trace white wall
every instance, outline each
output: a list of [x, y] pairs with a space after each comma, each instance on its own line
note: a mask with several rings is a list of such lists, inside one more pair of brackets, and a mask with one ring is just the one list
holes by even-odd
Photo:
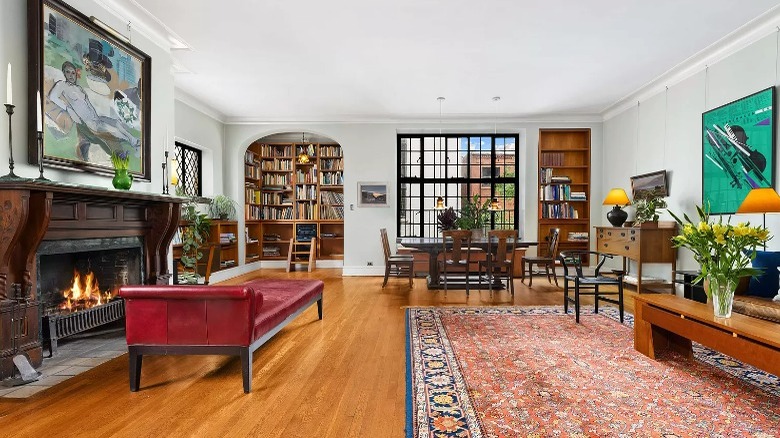
[[[202, 150], [202, 182], [203, 196], [208, 197], [223, 193], [225, 182], [231, 180], [230, 173], [223, 173], [223, 169], [224, 125], [220, 122], [185, 103], [179, 100], [175, 100], [175, 140], [196, 148]], [[237, 202], [243, 203], [243, 192], [241, 198], [233, 197]], [[244, 210], [239, 209], [239, 213]]]
[[[708, 110], [777, 84], [777, 36], [773, 34], [763, 38], [684, 80], [622, 112], [604, 122], [604, 135], [603, 166], [610, 171], [603, 173], [601, 185], [604, 191], [612, 187], [630, 188], [629, 176], [667, 168], [669, 173], [670, 195], [667, 199], [670, 210], [678, 214], [685, 213], [696, 218], [695, 205], [701, 205], [702, 132], [701, 115]], [[677, 269], [698, 269], [697, 265], [687, 250], [680, 250]], [[780, 234], [780, 215], [769, 214], [767, 218], [767, 227], [776, 234]], [[761, 223], [762, 215], [737, 215], [733, 220]], [[668, 271], [668, 267], [650, 266], [648, 275], [658, 275]], [[776, 237], [767, 247], [771, 249], [780, 249], [780, 237]], [[664, 212], [660, 220], [672, 220], [671, 216]], [[634, 215], [633, 208], [628, 207], [630, 221]], [[601, 215], [601, 224], [607, 225], [605, 215]], [[775, 152], [775, 167], [780, 161]], [[605, 192], [596, 196], [605, 197]]]
[[[396, 225], [397, 195], [392, 197], [393, 205], [389, 208], [361, 208], [349, 209], [349, 204], [357, 204], [357, 181], [390, 181], [392, 190], [396, 190], [397, 158], [397, 133], [430, 132], [436, 127], [426, 123], [308, 123], [304, 124], [241, 124], [227, 125], [225, 138], [224, 169], [226, 175], [232, 175], [233, 181], [225, 181], [225, 192], [236, 199], [243, 199], [243, 165], [244, 151], [254, 141], [265, 136], [282, 132], [310, 132], [330, 137], [343, 147], [345, 176], [345, 250], [344, 275], [378, 275], [382, 273], [383, 262], [378, 229], [387, 228], [391, 241], [396, 238]], [[600, 192], [601, 156], [602, 131], [600, 122], [510, 122], [498, 124], [497, 131], [501, 133], [520, 133], [520, 179], [525, 188], [519, 195], [520, 214], [523, 218], [522, 235], [526, 240], [537, 240], [537, 191], [538, 129], [544, 127], [587, 127], [592, 129], [593, 187], [594, 192]], [[494, 129], [493, 122], [446, 123], [443, 133], [492, 133]], [[598, 215], [601, 202], [591, 195], [591, 211]], [[367, 262], [373, 262], [373, 268], [367, 267]]]
[[[28, 133], [26, 132], [28, 108], [30, 104], [27, 100], [27, 0], [2, 0], [0, 4], [0, 62], [2, 68], [0, 74], [2, 84], [0, 100], [6, 102], [5, 89], [5, 75], [7, 63], [11, 62], [13, 70], [13, 90], [15, 110], [12, 120], [13, 128], [13, 154], [15, 162], [15, 174], [25, 177], [37, 177], [38, 173], [37, 166], [29, 164], [27, 160]], [[161, 193], [162, 189], [162, 164], [166, 126], [174, 127], [173, 110], [174, 89], [170, 54], [141, 35], [133, 31], [131, 43], [152, 58], [152, 69], [151, 150], [150, 154], [151, 168], [151, 182], [135, 181], [131, 190]], [[111, 177], [58, 169], [44, 168], [45, 176], [54, 181], [87, 184], [104, 187], [111, 187]], [[119, 30], [125, 29], [127, 23], [122, 23], [91, 0], [70, 0], [66, 2], [87, 16], [94, 15], [107, 24]], [[8, 120], [4, 110], [0, 115], [0, 174], [6, 174], [9, 155], [8, 144]]]

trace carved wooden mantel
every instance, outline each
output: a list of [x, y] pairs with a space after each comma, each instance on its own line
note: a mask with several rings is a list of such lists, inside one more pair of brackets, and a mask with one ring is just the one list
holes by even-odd
[[[144, 278], [147, 284], [167, 283], [169, 277], [167, 252], [180, 220], [181, 204], [185, 198], [130, 191], [121, 191], [92, 186], [74, 185], [22, 179], [10, 181], [0, 181], [0, 309], [24, 301], [30, 313], [25, 324], [26, 339], [15, 338], [14, 342], [19, 352], [27, 352], [35, 366], [40, 364], [40, 342], [38, 335], [36, 253], [42, 240], [52, 240], [139, 236], [143, 238]], [[3, 319], [0, 323], [0, 362], [6, 362], [8, 352], [3, 345], [11, 332]], [[21, 284], [21, 294], [12, 291], [12, 284]], [[7, 367], [0, 363], [0, 375], [7, 374]], [[36, 316], [31, 317], [34, 309]]]

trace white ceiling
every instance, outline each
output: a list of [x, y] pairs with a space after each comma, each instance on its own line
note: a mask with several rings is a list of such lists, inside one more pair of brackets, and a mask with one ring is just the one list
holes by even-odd
[[[652, 0], [559, 0], [555, 1], [499, 0], [477, 2], [469, 0], [298, 0], [102, 0], [147, 13], [146, 20], [185, 42], [192, 49], [172, 51], [176, 62], [192, 73], [176, 74], [175, 86], [231, 120], [368, 120], [433, 118], [439, 115], [438, 95], [447, 97], [441, 109], [444, 117], [475, 117], [597, 114], [663, 73], [780, 4], [779, 0]], [[492, 96], [502, 96], [497, 104]]]

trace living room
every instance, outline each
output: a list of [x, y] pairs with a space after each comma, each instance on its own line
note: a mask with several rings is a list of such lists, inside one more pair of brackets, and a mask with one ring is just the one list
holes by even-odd
[[[240, 361], [224, 356], [147, 356], [138, 393], [127, 390], [128, 358], [118, 357], [23, 400], [0, 399], [0, 413], [23, 435], [55, 430], [60, 434], [129, 435], [213, 435], [229, 430], [244, 436], [402, 436], [408, 418], [406, 307], [462, 307], [563, 306], [563, 290], [543, 277], [535, 277], [531, 288], [516, 278], [514, 296], [505, 291], [430, 291], [422, 278], [414, 278], [412, 289], [395, 277], [382, 289], [385, 264], [379, 229], [386, 229], [391, 243], [404, 236], [400, 229], [399, 135], [517, 135], [516, 226], [521, 240], [545, 246], [539, 225], [539, 155], [540, 129], [589, 129], [589, 249], [596, 249], [595, 226], [609, 226], [604, 199], [611, 188], [623, 188], [631, 196], [631, 177], [663, 169], [668, 177], [668, 210], [693, 217], [702, 201], [702, 113], [778, 85], [778, 2], [762, 1], [736, 7], [725, 1], [626, 6], [609, 0], [586, 6], [571, 1], [558, 6], [490, 4], [471, 21], [468, 4], [388, 4], [374, 9], [352, 2], [342, 5], [281, 5], [246, 3], [222, 10], [205, 2], [193, 3], [113, 0], [69, 0], [62, 2], [87, 17], [95, 17], [151, 59], [144, 178], [136, 178], [129, 191], [158, 196], [171, 189], [169, 151], [177, 142], [202, 152], [201, 197], [227, 195], [243, 206], [246, 186], [242, 171], [249, 146], [273, 135], [327, 139], [343, 147], [343, 258], [318, 263], [313, 272], [284, 273], [284, 261], [245, 261], [249, 255], [244, 244], [237, 245], [237, 266], [212, 273], [210, 284], [239, 284], [253, 278], [323, 280], [325, 296], [322, 322], [310, 307], [255, 352], [253, 388], [248, 396], [240, 392]], [[37, 178], [34, 83], [44, 69], [31, 59], [28, 1], [7, 0], [0, 4], [0, 66], [10, 65], [15, 113], [0, 125], [0, 139], [9, 138], [18, 176]], [[44, 160], [43, 173], [52, 182], [111, 188], [111, 176]], [[243, 48], [255, 62], [238, 59], [239, 47], [217, 35], [250, 26], [237, 18], [254, 16], [275, 25], [259, 26], [255, 44]], [[389, 204], [383, 208], [361, 206], [358, 183], [386, 182]], [[780, 216], [756, 214], [734, 214], [732, 222], [765, 223], [770, 232], [780, 229]], [[66, 403], [74, 403], [78, 411], [108, 409], [113, 412], [93, 425], [65, 410]], [[699, 270], [691, 252], [680, 248], [676, 258], [677, 270]], [[668, 265], [648, 264], [645, 274], [670, 280]], [[628, 287], [626, 313], [634, 314], [633, 289]], [[163, 249], [166, 269], [174, 264], [173, 250]], [[0, 147], [0, 164], [10, 161], [8, 146]], [[240, 207], [236, 228], [243, 231], [247, 222]], [[48, 419], [24, 424], [23, 417], [43, 415]], [[621, 269], [620, 256], [604, 265], [610, 269]], [[473, 65], [459, 66], [452, 59], [473, 58]], [[769, 251], [780, 249], [777, 237], [766, 244]], [[661, 221], [674, 219], [661, 209]], [[630, 220], [636, 209], [628, 205]]]

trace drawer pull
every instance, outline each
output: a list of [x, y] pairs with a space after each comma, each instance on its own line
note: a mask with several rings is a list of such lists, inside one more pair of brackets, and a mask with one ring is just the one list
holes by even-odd
[[635, 237], [632, 236], [630, 239], [631, 241], [635, 241]]
[[620, 235], [621, 233], [621, 237], [625, 237], [626, 236], [625, 232], [621, 232]]
[[611, 233], [613, 232], [609, 231], [608, 230], [607, 235], [611, 236], [613, 234]]
[[605, 248], [609, 246], [607, 245], [609, 244], [605, 243], [603, 245]]
[[624, 250], [628, 250], [631, 248], [628, 246], [623, 247], [626, 249]]

